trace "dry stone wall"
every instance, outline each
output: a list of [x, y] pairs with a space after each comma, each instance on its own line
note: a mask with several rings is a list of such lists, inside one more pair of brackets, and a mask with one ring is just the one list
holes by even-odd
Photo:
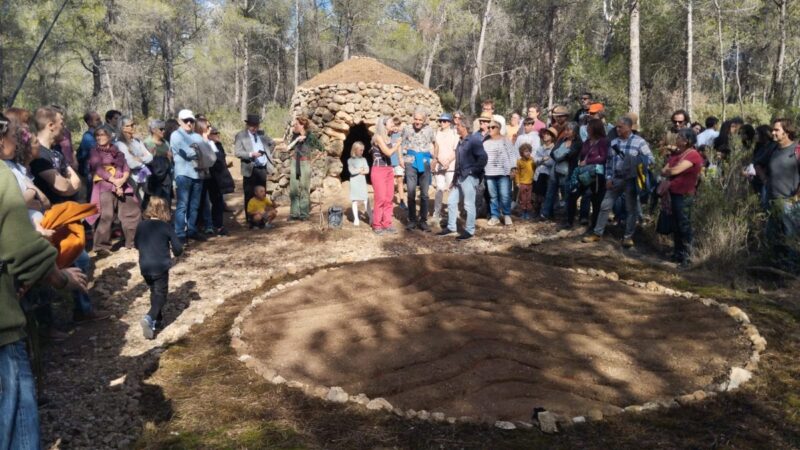
[[[311, 87], [299, 88], [292, 97], [292, 116], [306, 115], [314, 123], [314, 130], [326, 149], [326, 157], [314, 163], [311, 185], [311, 201], [319, 204], [326, 195], [334, 194], [341, 189], [340, 176], [343, 170], [342, 157], [350, 128], [363, 122], [372, 134], [379, 118], [383, 116], [398, 116], [406, 124], [410, 124], [414, 112], [419, 108], [428, 111], [431, 125], [435, 126], [435, 120], [442, 111], [441, 103], [435, 93], [427, 89], [377, 83], [358, 82], [345, 84], [322, 85]], [[279, 144], [276, 153], [278, 170], [270, 176], [269, 190], [273, 198], [280, 202], [288, 199], [291, 156], [285, 150], [285, 144]]]

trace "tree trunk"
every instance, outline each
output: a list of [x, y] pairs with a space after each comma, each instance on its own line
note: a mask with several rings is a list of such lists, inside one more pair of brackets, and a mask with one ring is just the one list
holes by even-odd
[[241, 85], [240, 114], [241, 120], [245, 120], [248, 112], [249, 96], [249, 77], [250, 61], [248, 37], [244, 35], [243, 42], [243, 57], [242, 62]]
[[175, 113], [175, 107], [174, 103], [175, 99], [175, 80], [174, 59], [171, 38], [167, 36], [166, 45], [162, 45], [162, 57], [164, 65], [163, 71], [164, 73], [164, 89], [165, 93], [164, 102], [164, 110], [167, 117], [172, 117]]
[[104, 65], [106, 82], [107, 87], [110, 101], [113, 109], [117, 108], [114, 92], [112, 81], [109, 70], [108, 65]]
[[299, 85], [299, 60], [300, 38], [300, 11], [299, 0], [295, 0], [296, 27], [295, 38], [294, 66], [294, 89], [296, 90]]
[[439, 20], [436, 27], [434, 40], [427, 58], [425, 65], [423, 80], [423, 84], [426, 88], [430, 89], [430, 82], [433, 64], [434, 59], [439, 47], [441, 36], [443, 32], [446, 19], [447, 10], [446, 9], [447, 1], [443, 0], [440, 4], [439, 11]]
[[687, 0], [687, 58], [685, 104], [686, 111], [688, 112], [689, 117], [694, 117], [693, 112], [693, 49], [694, 45], [693, 26], [693, 4], [694, 0]]
[[483, 20], [478, 45], [473, 73], [473, 80], [470, 98], [470, 110], [472, 114], [475, 114], [478, 94], [480, 89], [482, 74], [483, 55], [486, 31], [491, 17], [491, 12], [492, 0], [487, 0], [487, 4]]
[[631, 0], [630, 5], [630, 56], [629, 79], [629, 111], [634, 113], [640, 116], [641, 96], [640, 65], [640, 4], [639, 0]]
[[102, 60], [98, 51], [90, 50], [92, 81], [92, 96], [91, 96], [89, 108], [93, 110], [97, 108], [99, 104], [102, 91]]
[[556, 69], [559, 62], [559, 51], [554, 49], [552, 57], [552, 62], [550, 66], [550, 70], [549, 79], [547, 90], [548, 102], [548, 106], [547, 110], [550, 111], [554, 108], [555, 104], [555, 94], [556, 76], [557, 72]]
[[17, 86], [12, 94], [9, 98], [6, 104], [8, 108], [12, 107], [33, 65], [58, 19], [66, 7], [70, 0], [65, 0], [60, 7], [34, 52], [20, 80]]
[[239, 105], [240, 99], [240, 68], [238, 54], [238, 47], [239, 45], [237, 40], [233, 54], [234, 66], [234, 93], [233, 106], [235, 107]]
[[740, 77], [740, 45], [738, 35], [738, 31], [735, 40], [736, 53], [735, 64], [735, 74], [737, 86], [737, 100], [739, 105], [740, 111], [740, 115], [744, 116], [743, 104], [742, 95], [742, 87]]
[[780, 8], [779, 25], [779, 30], [780, 34], [779, 41], [779, 46], [777, 60], [773, 70], [771, 93], [771, 97], [773, 101], [778, 100], [782, 97], [783, 80], [783, 76], [785, 65], [786, 41], [786, 26], [787, 4], [787, 0], [774, 0], [776, 5]]
[[720, 3], [720, 0], [714, 0], [714, 4], [716, 9], [717, 17], [718, 44], [719, 46], [720, 72], [720, 80], [722, 108], [722, 121], [726, 120], [726, 106], [727, 102], [726, 83], [723, 42], [722, 25], [722, 15]]

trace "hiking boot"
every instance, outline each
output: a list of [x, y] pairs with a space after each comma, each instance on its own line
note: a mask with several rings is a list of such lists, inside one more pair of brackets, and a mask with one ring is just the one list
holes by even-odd
[[99, 309], [94, 309], [87, 313], [74, 313], [73, 322], [89, 322], [102, 320], [106, 319], [110, 317], [110, 313]]
[[496, 226], [500, 224], [500, 222], [498, 218], [496, 217], [491, 217], [489, 221], [487, 223], [488, 226]]
[[196, 233], [194, 234], [190, 234], [188, 237], [191, 239], [201, 242], [207, 241], [207, 237], [200, 233]]
[[581, 218], [579, 223], [584, 226], [589, 224], [589, 220], [586, 218]]
[[505, 217], [504, 215], [504, 224], [505, 226], [509, 226], [513, 225], [513, 223], [510, 215], [506, 215]]
[[57, 329], [52, 327], [47, 327], [46, 331], [42, 331], [41, 336], [46, 338], [48, 340], [54, 342], [61, 342], [67, 339], [70, 335]]
[[634, 247], [634, 242], [632, 238], [624, 238], [622, 242], [622, 246], [625, 248], [630, 248]]
[[456, 231], [451, 230], [447, 228], [445, 228], [440, 231], [441, 232], [436, 233], [436, 236], [447, 236], [456, 233]]
[[416, 222], [408, 222], [406, 226], [406, 230], [409, 231], [413, 231], [417, 226]]
[[156, 329], [155, 323], [149, 315], [145, 315], [140, 321], [140, 324], [142, 328], [144, 338], [150, 340], [154, 339], [155, 335], [155, 327]]
[[464, 231], [455, 239], [458, 241], [462, 241], [466, 240], [471, 239], [474, 235]]
[[379, 236], [384, 234], [386, 232], [382, 229], [373, 229], [373, 232], [377, 235]]
[[593, 243], [597, 242], [601, 240], [601, 237], [596, 234], [593, 233], [589, 235], [582, 238], [582, 242], [587, 243]]
[[419, 229], [424, 232], [430, 232], [431, 230], [427, 223], [423, 221], [419, 223]]
[[392, 226], [389, 227], [384, 229], [383, 231], [387, 234], [397, 234], [398, 232], [396, 228]]

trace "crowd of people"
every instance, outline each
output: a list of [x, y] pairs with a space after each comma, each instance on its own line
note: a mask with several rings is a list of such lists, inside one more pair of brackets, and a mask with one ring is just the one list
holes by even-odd
[[[640, 134], [637, 114], [625, 113], [609, 124], [604, 105], [585, 92], [574, 115], [563, 105], [553, 107], [544, 119], [537, 104], [506, 118], [496, 113], [493, 100], [483, 101], [481, 113], [475, 120], [462, 112], [442, 113], [432, 124], [424, 110], [415, 112], [409, 125], [396, 116], [379, 118], [371, 141], [352, 143], [348, 164], [354, 226], [366, 219], [376, 235], [396, 234], [395, 219], [405, 222], [406, 232], [433, 232], [462, 241], [476, 236], [476, 218], [485, 214], [488, 227], [513, 226], [514, 220], [561, 221], [562, 228], [573, 229], [577, 221], [587, 227], [583, 242], [599, 242], [612, 218], [623, 230], [622, 247], [631, 247], [638, 222], [659, 204], [658, 231], [674, 236], [673, 260], [681, 266], [690, 265], [693, 239], [692, 206], [703, 177], [733, 168], [725, 165], [735, 151], [749, 151], [748, 164], [740, 168], [770, 218], [769, 231], [778, 243], [797, 238], [800, 227], [800, 154], [795, 123], [783, 117], [756, 128], [737, 117], [723, 122], [709, 116], [703, 125], [691, 122], [687, 111], [679, 110], [671, 115], [671, 127], [654, 150]], [[94, 110], [82, 116], [87, 128], [76, 147], [65, 123], [65, 110], [48, 105], [32, 112], [13, 107], [0, 115], [0, 148], [4, 164], [0, 164], [0, 287], [0, 387], [0, 448], [22, 448], [24, 442], [38, 442], [35, 395], [24, 341], [26, 317], [48, 338], [57, 341], [67, 337], [50, 310], [54, 290], [68, 290], [73, 299], [75, 322], [102, 320], [110, 315], [97, 307], [86, 290], [92, 256], [102, 257], [114, 249], [138, 249], [140, 270], [151, 292], [151, 310], [140, 320], [144, 337], [152, 340], [163, 325], [161, 311], [167, 299], [171, 255], [179, 256], [189, 242], [227, 235], [224, 195], [235, 191], [220, 133], [205, 116], [182, 109], [174, 119], [148, 121], [146, 137], [137, 135], [137, 121], [112, 109], [102, 117]], [[235, 139], [233, 155], [240, 159], [246, 224], [252, 229], [272, 229], [278, 207], [267, 194], [267, 180], [275, 168], [275, 142], [260, 130], [261, 117], [249, 114]], [[327, 154], [307, 117], [295, 117], [286, 149], [290, 153], [289, 220], [309, 220], [312, 164]], [[797, 263], [796, 249], [781, 244], [783, 254]], [[406, 212], [395, 218], [395, 203]], [[431, 187], [434, 194], [433, 209], [429, 210]]]
[[[691, 215], [695, 196], [704, 176], [716, 176], [720, 170], [739, 170], [751, 183], [770, 219], [770, 237], [786, 260], [797, 259], [787, 241], [796, 239], [800, 219], [797, 133], [792, 119], [779, 118], [756, 128], [737, 117], [721, 122], [715, 117], [707, 117], [705, 126], [691, 121], [686, 110], [673, 112], [669, 129], [653, 148], [639, 132], [638, 115], [626, 112], [609, 124], [604, 105], [587, 92], [581, 95], [579, 109], [573, 114], [562, 104], [550, 109], [546, 123], [540, 119], [540, 107], [530, 105], [524, 119], [514, 111], [507, 120], [496, 113], [492, 99], [483, 101], [480, 116], [473, 121], [460, 111], [442, 114], [431, 126], [425, 111], [417, 111], [407, 126], [397, 117], [380, 118], [371, 143], [356, 142], [349, 162], [354, 223], [359, 224], [357, 203], [368, 201], [364, 176], [370, 175], [374, 192], [372, 227], [376, 234], [397, 233], [392, 221], [394, 204], [405, 210], [405, 229], [429, 232], [429, 186], [433, 184], [435, 197], [431, 223], [440, 227], [439, 236], [457, 234], [456, 240], [471, 239], [474, 235], [477, 215], [485, 214], [488, 226], [512, 226], [514, 220], [560, 221], [560, 228], [573, 229], [577, 220], [587, 227], [584, 243], [600, 241], [611, 218], [623, 228], [622, 247], [632, 247], [637, 225], [658, 208], [658, 232], [674, 236], [673, 260], [682, 267], [690, 266], [693, 235]], [[745, 167], [731, 168], [731, 152], [746, 152]], [[372, 167], [366, 171], [361, 149], [371, 144]], [[458, 222], [462, 209], [466, 216], [459, 233]], [[441, 210], [446, 195], [448, 211]]]

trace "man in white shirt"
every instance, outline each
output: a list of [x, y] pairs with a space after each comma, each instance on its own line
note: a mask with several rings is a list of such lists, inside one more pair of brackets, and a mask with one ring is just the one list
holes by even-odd
[[247, 128], [236, 134], [234, 142], [234, 153], [241, 161], [241, 171], [243, 178], [243, 186], [245, 201], [245, 209], [248, 202], [254, 195], [255, 186], [262, 186], [266, 188], [267, 180], [272, 164], [271, 156], [275, 143], [270, 137], [259, 133], [261, 118], [258, 114], [247, 115], [245, 122]]
[[719, 123], [719, 119], [713, 116], [709, 116], [705, 121], [706, 129], [697, 136], [697, 142], [696, 144], [699, 149], [702, 146], [709, 146], [713, 145], [714, 140], [719, 136], [719, 132], [717, 128]]

